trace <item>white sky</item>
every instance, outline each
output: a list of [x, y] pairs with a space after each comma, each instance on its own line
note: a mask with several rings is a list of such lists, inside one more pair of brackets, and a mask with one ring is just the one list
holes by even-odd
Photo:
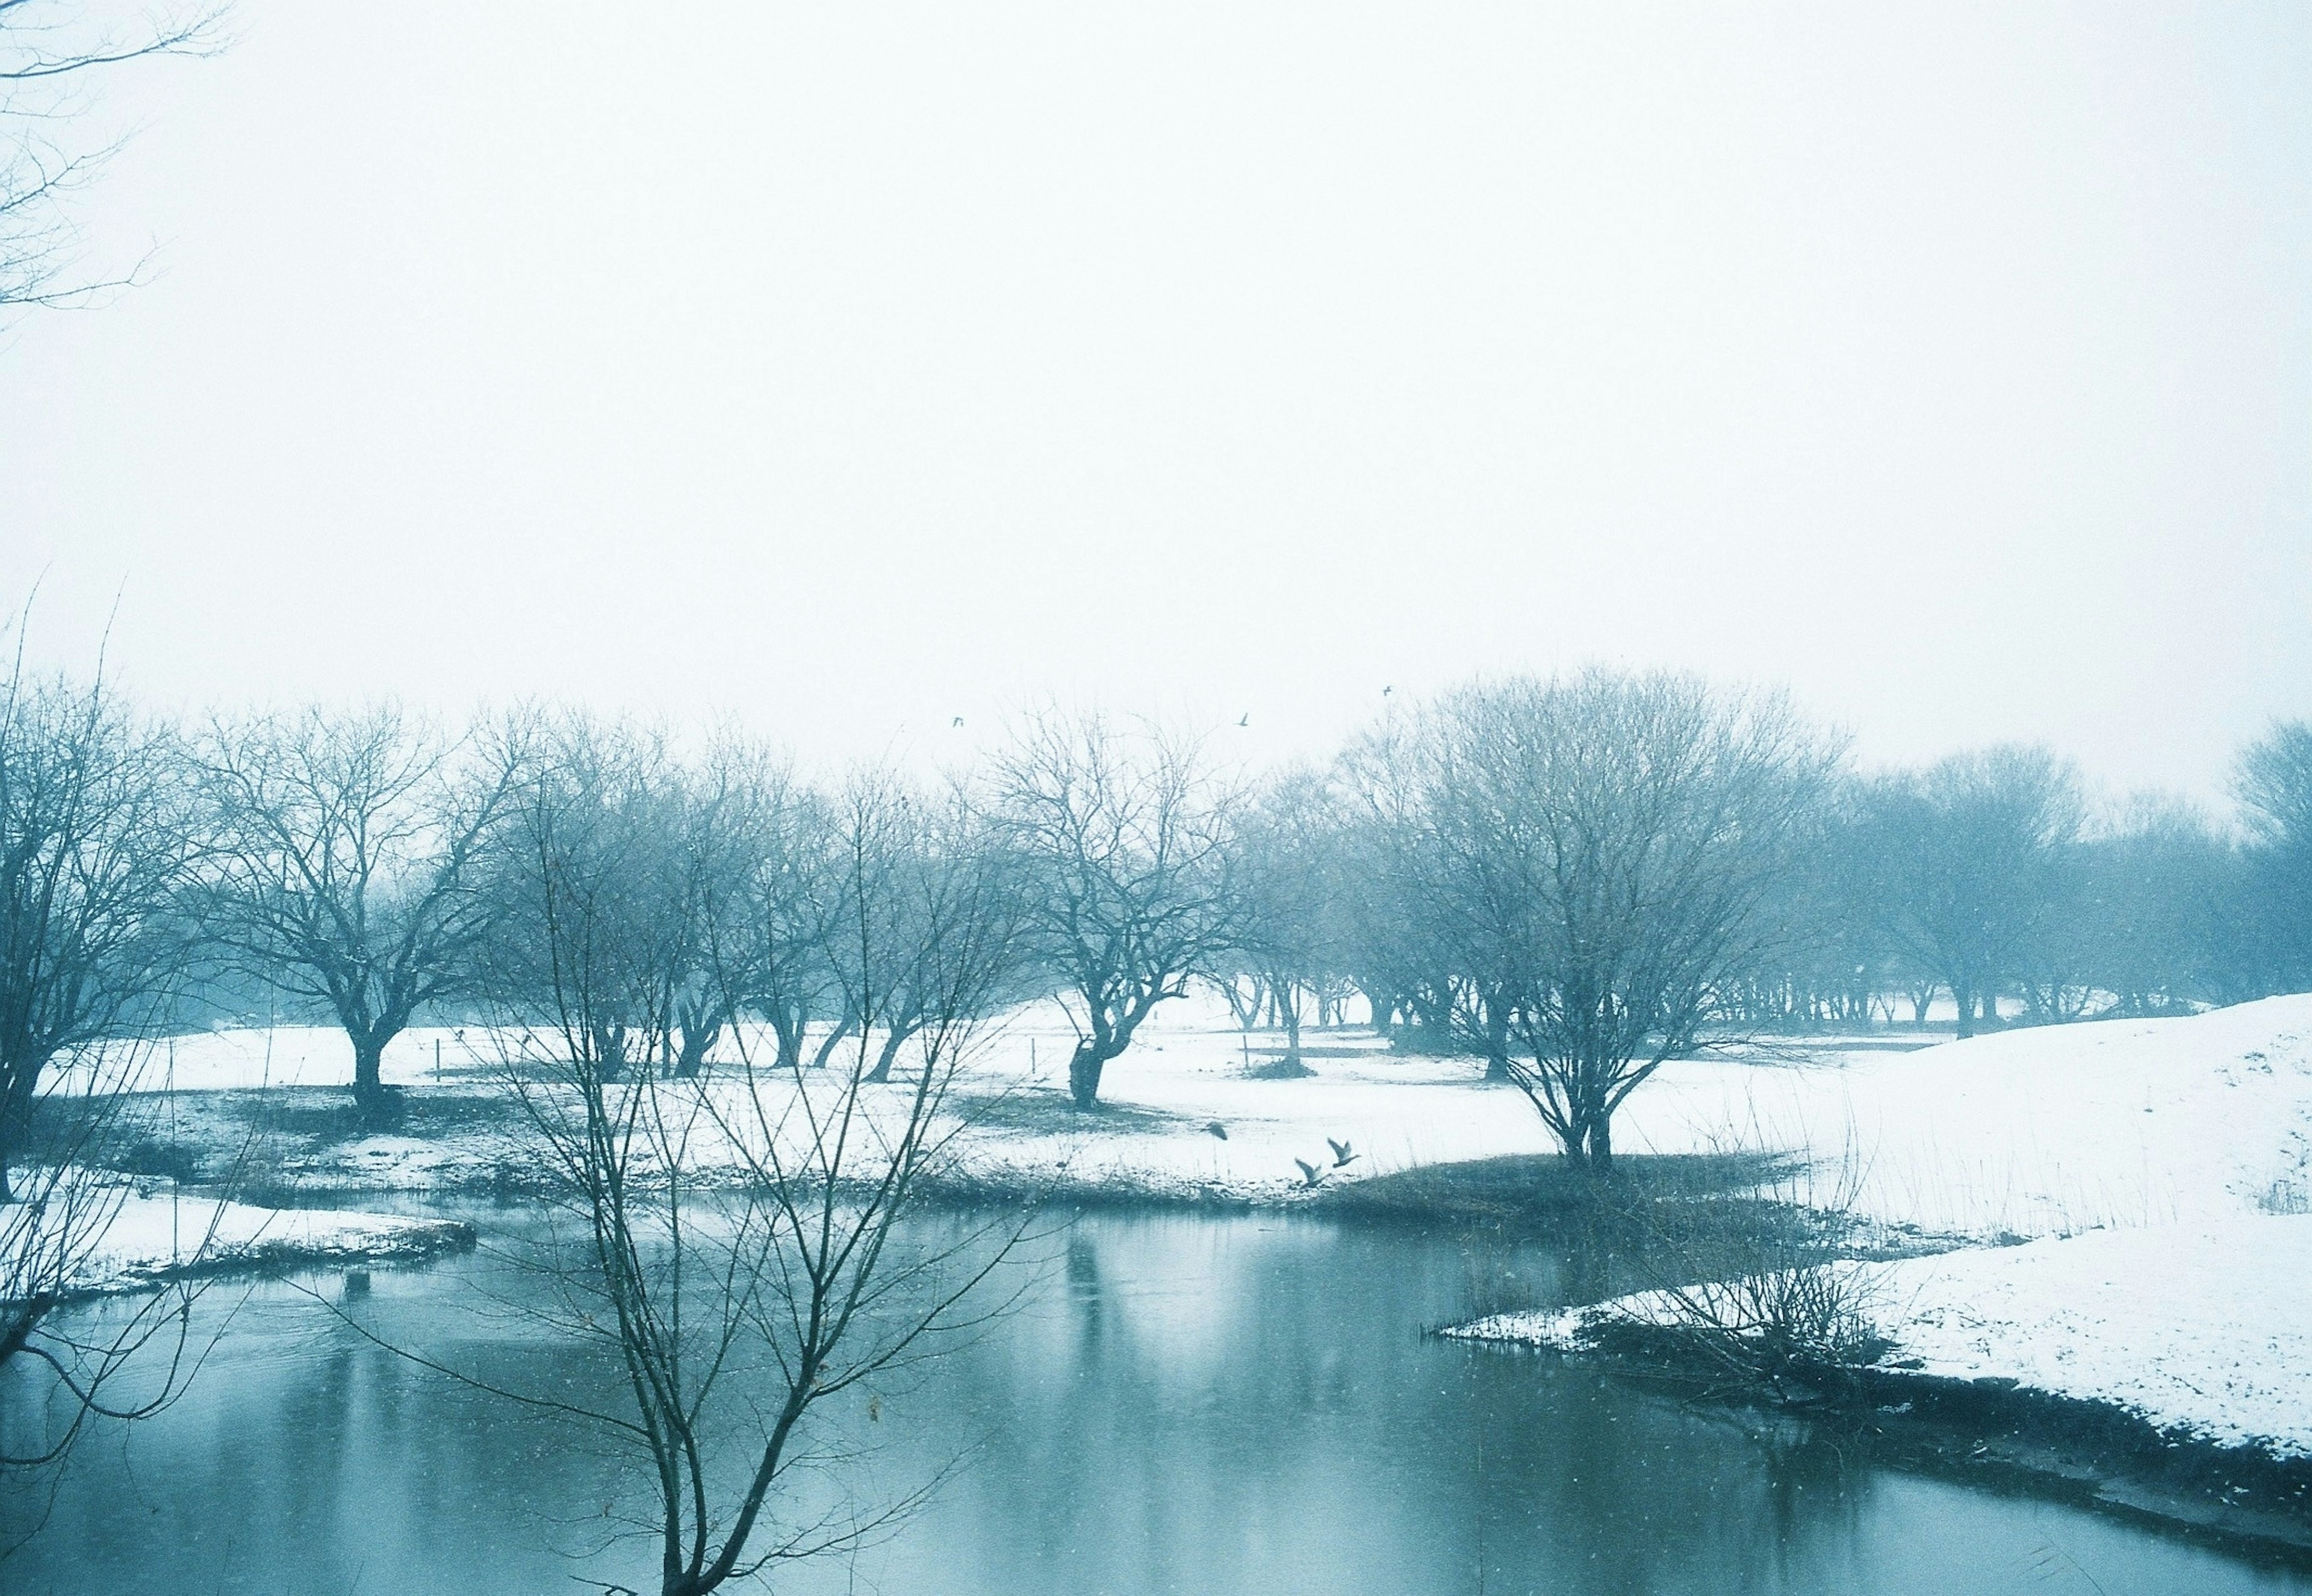
[[83, 664], [119, 592], [111, 656], [143, 693], [171, 705], [395, 693], [445, 706], [538, 692], [655, 712], [733, 711], [814, 758], [957, 747], [1041, 690], [1251, 719], [1248, 753], [1319, 752], [1396, 691], [1598, 657], [1784, 681], [1876, 759], [1921, 758], [1996, 738], [2048, 739], [2111, 781], [2214, 792], [2234, 749], [2275, 715], [2312, 715], [2312, 9], [2300, 4], [1679, 7], [1343, 4], [860, 7], [338, 6], [242, 0], [232, 53], [120, 83], [108, 108], [144, 128], [83, 208], [99, 267], [162, 242], [162, 276], [102, 310], [20, 319], [0, 347], [0, 596], [42, 579], [34, 653]]

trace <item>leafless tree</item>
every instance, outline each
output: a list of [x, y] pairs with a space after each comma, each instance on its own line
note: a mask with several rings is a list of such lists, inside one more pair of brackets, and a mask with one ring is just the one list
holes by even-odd
[[[810, 1411], [899, 1363], [927, 1355], [972, 1317], [965, 1301], [1004, 1249], [1003, 1226], [962, 1267], [953, 1243], [922, 1244], [903, 1227], [956, 1126], [945, 1110], [950, 1090], [1016, 958], [1018, 899], [1001, 872], [946, 855], [951, 836], [931, 825], [929, 846], [885, 851], [880, 833], [916, 801], [895, 785], [861, 777], [846, 792], [845, 905], [858, 951], [856, 1002], [864, 1016], [846, 1064], [818, 1071], [785, 1048], [761, 1057], [738, 1028], [740, 1063], [700, 1080], [634, 1065], [665, 1046], [671, 1013], [662, 996], [692, 958], [670, 920], [661, 814], [669, 776], [630, 741], [595, 736], [576, 769], [562, 766], [566, 743], [524, 793], [504, 863], [529, 906], [518, 916], [547, 978], [524, 984], [518, 1025], [503, 1028], [509, 1077], [576, 1222], [551, 1258], [575, 1329], [599, 1344], [625, 1376], [626, 1406], [581, 1414], [631, 1443], [645, 1469], [653, 1506], [642, 1526], [656, 1548], [660, 1592], [691, 1596], [858, 1534], [861, 1519], [784, 1519], [781, 1501]], [[906, 1069], [879, 1083], [872, 1019], [906, 1010]], [[915, 928], [905, 940], [883, 934], [890, 922]], [[557, 1395], [523, 1398], [571, 1413]]]
[[477, 876], [477, 855], [505, 811], [521, 771], [518, 760], [483, 751], [386, 706], [340, 713], [318, 708], [214, 727], [199, 746], [197, 768], [215, 837], [201, 897], [215, 941], [248, 972], [293, 995], [324, 1004], [347, 1033], [354, 1052], [353, 1094], [372, 1118], [390, 1115], [392, 1101], [381, 1078], [383, 1049], [424, 1008], [471, 992], [477, 951], [493, 927], [495, 907]]
[[1424, 802], [1449, 887], [1461, 894], [1463, 958], [1496, 991], [1515, 1038], [1511, 1073], [1568, 1153], [1600, 1169], [1611, 1160], [1611, 1119], [1632, 1092], [1720, 1015], [1722, 989], [1756, 967], [1783, 929], [1764, 912], [1776, 882], [1792, 868], [1835, 773], [1835, 747], [1774, 696], [1723, 695], [1694, 677], [1592, 671], [1551, 680], [1514, 680], [1465, 688], [1434, 708], [1436, 750]]
[[45, 1108], [38, 1160], [19, 1168], [13, 1199], [0, 1203], [0, 1377], [11, 1381], [11, 1400], [0, 1406], [0, 1487], [20, 1482], [12, 1477], [61, 1461], [93, 1421], [136, 1421], [158, 1414], [183, 1392], [204, 1346], [192, 1337], [190, 1309], [203, 1288], [194, 1276], [211, 1248], [222, 1204], [194, 1205], [178, 1243], [187, 1277], [136, 1296], [125, 1311], [88, 1324], [67, 1322], [56, 1310], [101, 1282], [107, 1243], [132, 1188], [102, 1170], [118, 1132], [132, 1128], [148, 1056], [144, 1039], [130, 1037], [82, 1048]]
[[1957, 1006], [1959, 1036], [1971, 1035], [1978, 1022], [1996, 1022], [1998, 991], [2021, 978], [2035, 951], [2034, 940], [2051, 932], [2071, 881], [2069, 871], [2087, 814], [2080, 779], [2074, 767], [2042, 747], [2001, 746], [1947, 759], [1922, 771], [1894, 774], [1870, 784], [1864, 794], [1872, 855], [1881, 862], [1887, 928], [1902, 948], [1951, 991]]
[[[1285, 1066], [1301, 1064], [1301, 1023], [1307, 1000], [1323, 988], [1338, 962], [1336, 908], [1349, 890], [1341, 876], [1343, 820], [1334, 794], [1319, 772], [1294, 766], [1270, 776], [1253, 794], [1243, 812], [1239, 873], [1245, 911], [1239, 955], [1254, 993], [1249, 1006], [1257, 1013], [1264, 997], [1269, 1016], [1285, 1032]], [[1242, 1001], [1230, 982], [1231, 1006]]]
[[801, 1065], [812, 1024], [828, 1022], [812, 1063], [824, 1068], [859, 1022], [845, 1000], [831, 950], [842, 908], [844, 873], [834, 803], [797, 777], [784, 762], [765, 758], [758, 760], [739, 914], [724, 951], [731, 979], [747, 1009], [760, 1015], [773, 1031], [781, 1068]]
[[1476, 1053], [1484, 1058], [1487, 1081], [1510, 1082], [1518, 981], [1514, 961], [1504, 962], [1515, 941], [1509, 929], [1526, 910], [1521, 882], [1501, 871], [1499, 855], [1449, 828], [1440, 797], [1450, 786], [1451, 717], [1433, 705], [1408, 718], [1391, 715], [1354, 742], [1341, 761], [1340, 773], [1361, 811], [1349, 837], [1362, 869], [1362, 912], [1349, 922], [1357, 927], [1359, 961], [1388, 994], [1388, 1002], [1406, 1022], [1399, 1039], [1426, 1051]]
[[173, 6], [144, 13], [125, 26], [91, 20], [88, 8], [59, 0], [0, 0], [0, 307], [71, 304], [132, 281], [136, 274], [85, 276], [75, 273], [80, 242], [69, 205], [118, 147], [117, 142], [74, 137], [86, 124], [99, 83], [132, 63], [158, 57], [206, 55], [223, 43], [222, 6]]
[[699, 889], [687, 842], [690, 781], [661, 732], [573, 715], [526, 714], [503, 744], [508, 751], [498, 778], [510, 794], [505, 820], [479, 864], [494, 925], [479, 951], [483, 994], [503, 1013], [583, 1025], [587, 1054], [610, 1079], [670, 1067], [680, 1040], [679, 1004], [706, 960], [703, 916], [709, 899]]
[[2263, 985], [2273, 990], [2300, 990], [2312, 983], [2312, 721], [2280, 722], [2240, 756], [2231, 786], [2248, 831], [2251, 908], [2258, 945], [2252, 961], [2262, 966]]
[[2194, 1000], [2230, 1001], [2253, 995], [2242, 979], [2255, 960], [2237, 946], [2246, 882], [2239, 850], [2218, 833], [2196, 806], [2170, 795], [2141, 793], [2129, 800], [2085, 851], [2088, 910], [2084, 916], [2094, 985], [2110, 995], [2120, 1013], [2148, 1014], [2186, 1009]]
[[679, 944], [680, 968], [671, 971], [672, 1068], [679, 1076], [696, 1077], [720, 1040], [758, 996], [759, 969], [749, 958], [760, 951], [752, 909], [769, 838], [789, 824], [794, 786], [786, 763], [744, 738], [726, 735], [714, 741], [696, 767], [675, 769], [666, 800], [671, 856], [662, 879], [674, 898], [668, 908], [687, 929]]
[[943, 868], [973, 869], [968, 850], [941, 846], [933, 830], [948, 816], [892, 771], [863, 767], [845, 779], [831, 805], [838, 866], [827, 951], [845, 1015], [863, 1040], [881, 1037], [867, 1079], [879, 1083], [889, 1080], [895, 1062], [922, 1021], [930, 993], [918, 977], [924, 960], [936, 957], [941, 936], [936, 916]]
[[1150, 723], [1120, 728], [1096, 712], [1072, 714], [1050, 707], [1025, 717], [1011, 744], [994, 759], [990, 816], [1023, 870], [1038, 958], [1061, 987], [1079, 1037], [1069, 1064], [1069, 1089], [1080, 1109], [1094, 1106], [1105, 1065], [1122, 1053], [1158, 1003], [1186, 995], [1193, 979], [1222, 962], [1242, 937], [1245, 908], [1238, 878], [1239, 789], [1213, 771], [1199, 741]]
[[[1391, 712], [1353, 741], [1336, 763], [1334, 778], [1345, 809], [1340, 838], [1343, 890], [1336, 904], [1344, 960], [1368, 1000], [1373, 1027], [1418, 1051], [1455, 1051], [1470, 1039], [1456, 1035], [1455, 1018], [1471, 1016], [1456, 937], [1464, 925], [1424, 804], [1433, 782], [1432, 738], [1421, 717]], [[1507, 1079], [1507, 1032], [1479, 1014], [1491, 1078]]]
[[[59, 1329], [52, 1311], [88, 1280], [127, 1189], [100, 1172], [141, 1083], [149, 1040], [162, 1022], [188, 947], [176, 906], [193, 845], [171, 734], [130, 715], [101, 677], [90, 685], [28, 677], [19, 663], [0, 684], [0, 1369], [23, 1377], [0, 1463], [13, 1468], [58, 1460], [92, 1417], [136, 1418], [156, 1411], [182, 1389], [186, 1293], [150, 1295], [101, 1335]], [[203, 1239], [186, 1237], [188, 1255], [197, 1255]]]
[[0, 1204], [13, 1200], [12, 1180], [52, 1064], [84, 1051], [151, 1034], [188, 949], [175, 910], [192, 846], [192, 829], [173, 776], [178, 755], [170, 734], [134, 720], [104, 681], [81, 688], [61, 680], [29, 680], [20, 668], [0, 685]]

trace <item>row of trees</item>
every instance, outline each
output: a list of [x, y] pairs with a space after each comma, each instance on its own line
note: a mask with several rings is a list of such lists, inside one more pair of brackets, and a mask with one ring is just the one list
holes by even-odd
[[1154, 1008], [1207, 979], [1297, 1037], [1305, 1012], [1338, 1015], [1348, 991], [1407, 1041], [1483, 1054], [1493, 1076], [1522, 1084], [1571, 1153], [1609, 1157], [1612, 1111], [1661, 1059], [1718, 1030], [1923, 1015], [1936, 993], [1950, 995], [1963, 1033], [2009, 1001], [2045, 1020], [2106, 1008], [2150, 1013], [2311, 981], [2312, 731], [2285, 724], [2244, 756], [2237, 785], [2248, 823], [2232, 837], [2177, 803], [2139, 802], [2093, 826], [2077, 772], [2041, 750], [2001, 748], [1891, 775], [1853, 775], [1840, 743], [1774, 696], [1729, 694], [1690, 677], [1593, 672], [1473, 685], [1376, 724], [1327, 768], [1295, 767], [1251, 783], [1217, 770], [1198, 741], [1092, 715], [1035, 714], [984, 770], [928, 785], [875, 769], [815, 785], [762, 746], [726, 736], [687, 756], [652, 731], [534, 711], [452, 736], [390, 708], [259, 716], [183, 732], [141, 720], [102, 686], [12, 680], [0, 759], [0, 1194], [51, 1065], [105, 1039], [147, 1033], [179, 1012], [187, 982], [253, 984], [346, 1030], [363, 1108], [389, 1116], [382, 1052], [417, 1017], [526, 1013], [567, 977], [542, 950], [553, 915], [516, 866], [547, 837], [587, 840], [600, 890], [650, 905], [649, 987], [587, 1021], [605, 1066], [695, 1074], [743, 1019], [768, 1031], [782, 1067], [824, 1061], [848, 1038], [873, 1038], [879, 1083], [924, 1028], [959, 901], [1004, 908], [991, 1003], [1058, 993], [1079, 1029], [1067, 1082], [1084, 1106]]
[[[2001, 750], [1868, 779], [1849, 770], [1842, 744], [1774, 695], [1727, 693], [1691, 677], [1591, 672], [1475, 684], [1375, 725], [1331, 764], [1243, 780], [1217, 769], [1196, 741], [1087, 715], [1036, 714], [982, 770], [933, 783], [870, 767], [816, 784], [762, 746], [730, 736], [687, 753], [651, 730], [561, 712], [522, 712], [453, 736], [388, 708], [249, 717], [182, 731], [138, 717], [103, 687], [13, 676], [0, 710], [0, 1360], [45, 1358], [77, 1415], [147, 1410], [106, 1391], [141, 1347], [184, 1347], [185, 1314], [154, 1310], [100, 1346], [43, 1334], [76, 1246], [101, 1233], [112, 1194], [72, 1174], [135, 1083], [136, 1044], [181, 1017], [188, 987], [251, 982], [346, 1030], [357, 1101], [381, 1119], [396, 1112], [380, 1065], [392, 1037], [421, 1016], [479, 1020], [580, 1223], [551, 1242], [575, 1327], [623, 1371], [631, 1403], [593, 1415], [646, 1455], [662, 1592], [704, 1592], [810, 1541], [761, 1528], [810, 1409], [967, 1324], [970, 1243], [923, 1250], [900, 1225], [952, 1134], [950, 1095], [980, 1026], [1013, 1002], [1057, 995], [1077, 1024], [1067, 1083], [1084, 1107], [1154, 1008], [1206, 980], [1287, 1033], [1361, 992], [1374, 1023], [1468, 1052], [1522, 1092], [1572, 1159], [1608, 1164], [1616, 1111], [1666, 1059], [1710, 1038], [1799, 1020], [1861, 1020], [1893, 995], [1955, 994], [1963, 1022], [2005, 993], [2054, 1018], [2101, 1001], [2144, 1010], [2302, 982], [2312, 855], [2312, 732], [2283, 725], [2241, 762], [2245, 834], [2227, 839], [2176, 806], [2139, 807], [2093, 830], [2073, 772], [2038, 750]], [[679, 1177], [699, 1136], [734, 1151], [751, 1179], [702, 1203]]]
[[[2140, 795], [2098, 816], [2076, 768], [2042, 748], [2005, 746], [1957, 755], [1920, 768], [1858, 774], [1777, 703], [1712, 693], [1690, 680], [1590, 676], [1564, 683], [1512, 682], [1465, 690], [1373, 730], [1324, 775], [1294, 774], [1271, 790], [1303, 813], [1312, 782], [1325, 795], [1316, 854], [1333, 884], [1300, 897], [1292, 939], [1312, 997], [1347, 981], [1363, 993], [1376, 1019], [1419, 1045], [1483, 1052], [1496, 1077], [1513, 1074], [1512, 1054], [1536, 1045], [1494, 965], [1516, 915], [1546, 911], [1567, 943], [1560, 965], [1607, 955], [1591, 900], [1624, 903], [1646, 945], [1674, 949], [1682, 916], [1725, 902], [1729, 940], [1695, 993], [1703, 1028], [1725, 1032], [1927, 1020], [1931, 1004], [1949, 1001], [1962, 1037], [2005, 1015], [2040, 1023], [2097, 1014], [2156, 1014], [2312, 987], [2312, 727], [2285, 723], [2242, 754], [2234, 782], [2241, 823], [2230, 831], [2176, 799]], [[1769, 799], [1738, 762], [1688, 770], [1676, 760], [1703, 723], [1800, 785]], [[1678, 855], [1682, 827], [1721, 827], [1707, 835], [1760, 852]], [[1625, 829], [1645, 839], [1642, 873], [1611, 866], [1609, 840]], [[1690, 1041], [1672, 1001], [1652, 1033], [1676, 1046]], [[1668, 869], [1687, 857], [1699, 873], [1689, 881]], [[1535, 835], [1549, 875], [1536, 880]]]

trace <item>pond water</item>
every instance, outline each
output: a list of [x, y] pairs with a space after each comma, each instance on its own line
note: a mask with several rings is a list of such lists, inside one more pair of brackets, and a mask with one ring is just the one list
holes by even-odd
[[[1019, 1306], [940, 1362], [841, 1400], [815, 1487], [896, 1495], [952, 1465], [929, 1502], [855, 1553], [775, 1569], [777, 1591], [979, 1593], [1573, 1593], [2312, 1592], [2312, 1580], [2080, 1509], [1886, 1470], [1826, 1445], [1763, 1440], [1736, 1424], [1576, 1366], [1423, 1336], [1471, 1307], [1472, 1280], [1513, 1274], [1546, 1301], [1557, 1264], [1543, 1249], [1475, 1255], [1461, 1241], [1282, 1218], [1091, 1215], [1047, 1240]], [[591, 1581], [648, 1584], [648, 1548], [614, 1538], [638, 1482], [614, 1444], [591, 1432], [461, 1388], [368, 1343], [314, 1298], [273, 1285], [213, 1290], [203, 1310], [235, 1313], [188, 1393], [162, 1416], [83, 1444], [55, 1494], [0, 1504], [15, 1533], [45, 1508], [46, 1524], [0, 1567], [0, 1591], [20, 1592], [570, 1593]], [[539, 1290], [532, 1277], [490, 1251], [357, 1278], [316, 1275], [310, 1283], [402, 1343], [467, 1371], [580, 1399], [607, 1390], [608, 1372], [507, 1306]]]

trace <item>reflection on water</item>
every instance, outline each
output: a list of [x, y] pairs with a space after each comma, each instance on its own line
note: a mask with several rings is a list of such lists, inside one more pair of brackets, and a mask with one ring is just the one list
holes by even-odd
[[[1052, 1241], [1020, 1307], [935, 1365], [845, 1401], [821, 1441], [845, 1486], [886, 1500], [957, 1463], [932, 1503], [853, 1558], [778, 1569], [778, 1590], [990, 1593], [1816, 1592], [2312, 1592], [2312, 1580], [2246, 1564], [2086, 1513], [1868, 1469], [1820, 1444], [1765, 1443], [1730, 1424], [1572, 1367], [1423, 1337], [1470, 1305], [1472, 1258], [1457, 1244], [1281, 1219], [1090, 1216]], [[189, 1395], [163, 1418], [83, 1449], [39, 1534], [0, 1570], [6, 1592], [569, 1592], [575, 1575], [644, 1584], [647, 1549], [617, 1538], [634, 1486], [621, 1454], [599, 1436], [453, 1386], [362, 1340], [318, 1302], [283, 1287], [253, 1293]], [[482, 1376], [582, 1399], [605, 1392], [609, 1371], [522, 1317], [475, 1303], [521, 1300], [537, 1284], [500, 1258], [480, 1256], [323, 1285], [397, 1340]], [[1556, 1261], [1537, 1250], [1479, 1260], [1549, 1300]], [[4, 1506], [20, 1526], [38, 1505], [22, 1498]]]

